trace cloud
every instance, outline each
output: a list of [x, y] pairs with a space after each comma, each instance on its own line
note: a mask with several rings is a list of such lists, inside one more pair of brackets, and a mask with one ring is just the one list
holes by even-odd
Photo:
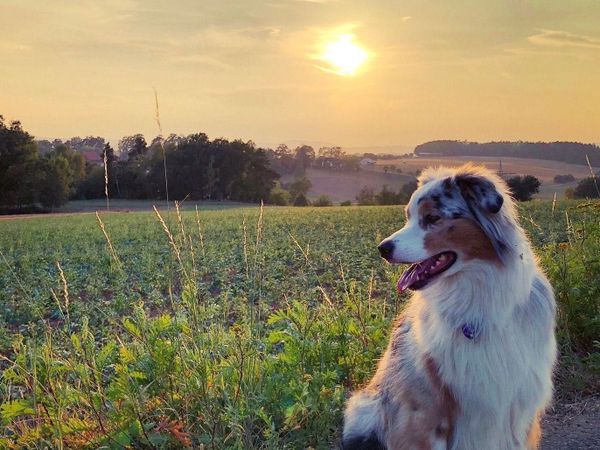
[[575, 34], [565, 31], [542, 29], [538, 33], [528, 37], [528, 41], [533, 44], [540, 46], [563, 47], [568, 47], [592, 49], [600, 49], [600, 39], [582, 35]]
[[412, 16], [405, 16], [401, 18], [402, 22], [407, 22], [411, 20], [412, 20]]

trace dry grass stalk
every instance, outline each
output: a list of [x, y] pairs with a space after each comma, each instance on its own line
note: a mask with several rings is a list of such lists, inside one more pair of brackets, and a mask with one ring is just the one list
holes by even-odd
[[185, 229], [181, 213], [180, 202], [176, 201], [175, 200], [175, 204], [176, 214], [183, 242], [187, 242], [187, 238], [186, 236]]
[[246, 279], [249, 279], [249, 273], [248, 252], [248, 245], [247, 232], [246, 219], [246, 215], [244, 215], [243, 218], [242, 226], [243, 230], [243, 248], [245, 267]]
[[169, 198], [168, 183], [167, 168], [166, 157], [166, 153], [163, 142], [163, 132], [160, 117], [158, 98], [158, 95], [156, 89], [154, 89], [155, 101], [155, 120], [157, 124], [159, 131], [159, 142], [162, 150], [163, 156], [164, 175], [165, 183], [165, 190], [167, 207], [168, 211], [170, 209]]
[[[59, 276], [61, 281], [63, 293], [63, 301], [64, 309], [66, 313], [67, 322], [70, 323], [70, 314], [69, 310], [70, 302], [69, 295], [68, 286], [64, 272], [59, 262], [57, 260], [56, 265], [59, 272]], [[60, 307], [60, 302], [58, 302], [58, 298], [52, 290], [53, 295], [59, 304]], [[62, 313], [62, 307], [61, 310]]]
[[205, 250], [204, 243], [203, 234], [199, 213], [198, 207], [199, 206], [195, 205], [196, 219], [198, 230], [200, 242], [201, 247], [203, 256], [205, 256]]
[[110, 208], [109, 201], [108, 180], [108, 171], [107, 158], [107, 154], [106, 150], [104, 151], [103, 151], [104, 173], [104, 183], [105, 181], [104, 189], [106, 200], [106, 204], [107, 212]]
[[176, 243], [172, 234], [160, 213], [157, 208], [153, 204], [153, 209], [167, 236], [170, 244], [175, 254], [176, 258], [185, 277], [185, 278], [189, 280], [189, 277], [185, 268], [183, 261], [181, 257], [181, 253]]
[[586, 161], [591, 174], [592, 179], [593, 179], [596, 190], [599, 197], [600, 197], [600, 189], [597, 182], [597, 178], [596, 174], [595, 174], [588, 156], [586, 153]]
[[264, 204], [262, 200], [261, 201], [259, 215], [257, 222], [256, 234], [255, 255], [254, 266], [256, 268], [259, 251], [259, 246], [262, 239], [263, 230], [264, 226], [263, 221], [264, 208]]
[[96, 211], [96, 217], [98, 221], [100, 227], [105, 237], [108, 246], [109, 252], [111, 256], [115, 262], [118, 268], [122, 268], [122, 265], [120, 260], [114, 248], [111, 240], [105, 228], [105, 226], [100, 217], [98, 211]]

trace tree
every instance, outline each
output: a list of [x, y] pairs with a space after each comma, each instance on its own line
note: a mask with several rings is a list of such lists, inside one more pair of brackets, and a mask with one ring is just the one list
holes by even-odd
[[36, 181], [37, 161], [39, 156], [37, 147], [30, 135], [22, 129], [20, 122], [14, 121], [7, 125], [0, 114], [0, 206], [21, 208], [22, 206], [35, 203], [37, 194]]
[[356, 199], [359, 205], [376, 205], [376, 198], [372, 187], [364, 186], [356, 197]]
[[383, 185], [382, 189], [376, 196], [376, 200], [377, 204], [384, 205], [392, 205], [400, 203], [400, 196], [393, 191], [389, 189], [387, 185]]
[[297, 196], [294, 201], [294, 206], [304, 207], [309, 205], [309, 201], [308, 200], [304, 194], [301, 194]]
[[567, 174], [565, 175], [556, 175], [553, 180], [555, 183], [560, 184], [564, 184], [575, 181], [575, 177], [571, 174]]
[[418, 185], [416, 180], [413, 180], [403, 185], [400, 192], [400, 199], [399, 203], [402, 204], [407, 204], [409, 201], [413, 193], [417, 189]]
[[581, 180], [577, 185], [574, 190], [573, 194], [574, 198], [600, 198], [600, 182], [597, 177], [588, 177]]
[[320, 207], [325, 207], [332, 206], [332, 202], [329, 196], [325, 195], [321, 195], [313, 202], [313, 206]]
[[296, 165], [297, 173], [304, 174], [307, 168], [311, 165], [315, 158], [315, 151], [311, 146], [303, 145], [304, 146], [297, 147], [294, 152], [294, 156], [296, 160]]
[[61, 155], [55, 156], [43, 159], [40, 166], [41, 172], [41, 176], [39, 182], [39, 194], [38, 199], [42, 206], [49, 208], [53, 208], [63, 205], [68, 199], [71, 193], [71, 189], [70, 185], [72, 177], [69, 162], [65, 156]]
[[70, 189], [74, 189], [77, 184], [85, 177], [85, 159], [82, 154], [73, 150], [65, 144], [60, 144], [52, 152], [47, 155], [49, 158], [60, 156], [64, 157], [68, 163], [69, 177], [69, 183]]
[[147, 151], [148, 147], [145, 139], [142, 134], [135, 134], [135, 135], [123, 137], [118, 143], [118, 147], [121, 154], [128, 154], [128, 160], [132, 160], [145, 155]]
[[532, 199], [532, 195], [539, 192], [539, 188], [541, 184], [539, 180], [535, 177], [531, 175], [527, 175], [523, 176], [516, 176], [511, 178], [506, 182], [511, 192], [515, 199], [519, 201], [528, 201]]
[[290, 194], [291, 198], [295, 201], [298, 196], [303, 195], [305, 198], [312, 185], [311, 181], [306, 177], [298, 177], [290, 184], [288, 189]]
[[276, 187], [271, 190], [269, 198], [269, 203], [275, 205], [282, 206], [286, 206], [290, 204], [291, 198], [289, 192], [285, 190], [278, 184]]

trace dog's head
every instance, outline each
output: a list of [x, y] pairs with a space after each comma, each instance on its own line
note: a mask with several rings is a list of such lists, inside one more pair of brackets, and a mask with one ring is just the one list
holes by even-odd
[[468, 165], [455, 169], [441, 168], [425, 170], [419, 179], [419, 187], [413, 194], [406, 208], [406, 223], [403, 228], [382, 241], [378, 248], [382, 257], [392, 263], [411, 263], [410, 267], [405, 271], [398, 283], [398, 288], [401, 292], [408, 288], [415, 290], [421, 289], [438, 279], [458, 273], [470, 264], [485, 262], [501, 265], [505, 263], [509, 246], [506, 227], [514, 226], [512, 201], [502, 180], [484, 167]]

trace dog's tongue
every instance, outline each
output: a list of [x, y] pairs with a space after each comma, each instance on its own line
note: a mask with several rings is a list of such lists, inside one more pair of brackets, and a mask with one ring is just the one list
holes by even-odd
[[420, 268], [420, 264], [416, 263], [417, 264], [412, 264], [409, 268], [405, 270], [398, 281], [397, 285], [397, 289], [399, 293], [403, 292], [417, 281], [419, 276], [421, 272]]

